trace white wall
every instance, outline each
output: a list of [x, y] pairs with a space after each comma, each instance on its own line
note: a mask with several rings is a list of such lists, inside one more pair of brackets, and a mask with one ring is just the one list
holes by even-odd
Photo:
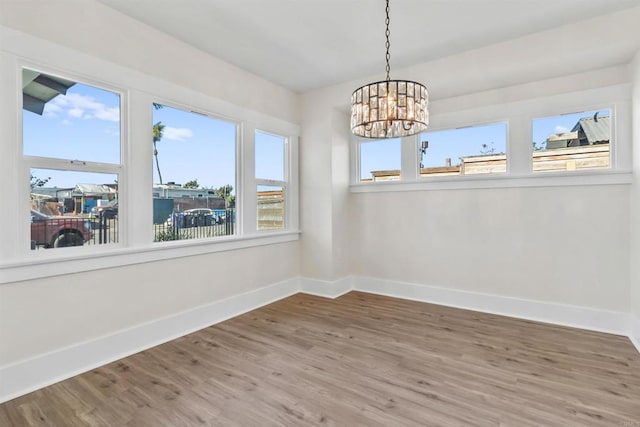
[[633, 158], [634, 180], [631, 190], [631, 215], [630, 219], [631, 233], [631, 251], [630, 256], [631, 278], [630, 282], [631, 292], [632, 335], [636, 345], [640, 350], [640, 179], [637, 174], [640, 173], [640, 50], [636, 55], [630, 67], [631, 71], [633, 87], [632, 93], [633, 115]]
[[[285, 243], [160, 261], [0, 285], [0, 368], [68, 346], [116, 332], [298, 276], [300, 271], [299, 242]], [[63, 1], [0, 1], [0, 49], [15, 55], [24, 38], [29, 46], [37, 45], [40, 39], [48, 48], [34, 59], [55, 67], [60, 58], [75, 58], [76, 63], [65, 63], [64, 68], [73, 70], [76, 65], [99, 70], [98, 63], [111, 64], [109, 74], [125, 81], [142, 81], [141, 72], [155, 82], [167, 81], [171, 86], [172, 94], [180, 92], [179, 86], [219, 100], [220, 104], [231, 105], [294, 124], [298, 122], [298, 95], [221, 61], [120, 14], [94, 1], [71, 2]], [[10, 128], [6, 124], [15, 117], [4, 115], [0, 119], [0, 129]], [[89, 66], [76, 58], [99, 58]], [[4, 146], [16, 147], [12, 138], [1, 141]], [[98, 79], [107, 78], [95, 71], [89, 76]], [[3, 170], [0, 175], [14, 176], [13, 171]], [[3, 26], [16, 30], [3, 31]]]
[[[304, 275], [326, 280], [336, 280], [335, 261], [315, 257], [315, 240], [323, 239], [323, 252], [351, 253], [351, 274], [568, 305], [627, 314], [629, 310], [630, 189], [628, 184], [596, 186], [550, 187], [368, 193], [351, 193], [346, 204], [335, 197], [347, 188], [346, 182], [336, 180], [328, 188], [327, 177], [346, 167], [339, 159], [330, 166], [324, 164], [340, 140], [348, 136], [348, 129], [330, 134], [326, 129], [336, 111], [346, 111], [351, 91], [367, 80], [362, 79], [304, 94], [302, 99], [303, 121], [302, 193], [308, 195], [302, 213]], [[605, 94], [630, 82], [628, 63], [638, 47], [638, 39], [629, 40], [629, 34], [640, 36], [640, 31], [634, 23], [640, 15], [640, 7], [626, 12], [595, 19], [588, 23], [589, 35], [584, 34], [585, 23], [578, 23], [392, 72], [393, 77], [414, 79], [426, 84], [432, 96], [430, 109], [432, 125], [452, 115], [467, 117], [470, 123], [480, 123], [497, 110], [509, 111], [510, 105], [531, 104], [536, 111], [543, 111], [547, 103], [557, 109], [565, 95], [580, 104], [581, 93], [595, 89]], [[621, 100], [617, 136], [627, 143], [631, 133], [629, 97]], [[630, 148], [628, 143], [620, 154], [619, 164], [629, 171]], [[339, 226], [347, 215], [347, 239], [335, 239], [346, 231]], [[309, 230], [310, 224], [319, 224], [323, 230]], [[306, 126], [320, 120], [325, 126]], [[523, 144], [529, 144], [527, 134], [522, 134]], [[335, 207], [329, 215], [327, 201]]]
[[195, 90], [214, 97], [289, 121], [298, 122], [298, 109], [297, 98], [292, 92], [201, 51], [168, 35], [118, 12], [94, 0], [71, 1], [61, 0], [2, 0], [0, 4], [0, 24], [74, 49]]
[[289, 279], [298, 275], [298, 243], [280, 244], [156, 262], [0, 285], [0, 367], [92, 339], [107, 335], [216, 301]]
[[629, 246], [628, 227], [629, 209], [627, 186], [596, 186], [588, 187], [517, 188], [354, 194], [351, 223], [354, 234], [353, 251], [358, 254], [353, 271], [359, 275], [468, 291], [586, 307], [617, 312], [628, 312], [628, 254]]

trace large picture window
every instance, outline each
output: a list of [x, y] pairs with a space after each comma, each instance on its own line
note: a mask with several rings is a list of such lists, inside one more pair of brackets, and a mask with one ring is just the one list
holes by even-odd
[[121, 94], [72, 80], [29, 69], [22, 69], [23, 112], [22, 117], [23, 155], [30, 172], [30, 249], [41, 249], [111, 244], [119, 242], [118, 219], [118, 191], [121, 157]]
[[[33, 56], [21, 57], [4, 50], [0, 56], [5, 94], [1, 103], [4, 137], [0, 173], [6, 185], [6, 202], [0, 216], [8, 227], [4, 234], [5, 244], [0, 256], [0, 283], [194, 255], [226, 251], [298, 240], [298, 124], [219, 99], [169, 81], [152, 79], [131, 69], [125, 74], [120, 67], [77, 52], [51, 57], [46, 66]], [[270, 132], [254, 132], [260, 127]]]
[[153, 104], [153, 158], [153, 213], [154, 241], [179, 240], [228, 236], [235, 234], [236, 174], [236, 124], [204, 115], [159, 104]]

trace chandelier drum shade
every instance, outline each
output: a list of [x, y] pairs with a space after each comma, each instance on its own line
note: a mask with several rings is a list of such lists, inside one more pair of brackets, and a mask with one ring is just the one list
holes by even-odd
[[410, 136], [426, 130], [429, 122], [428, 105], [428, 93], [425, 86], [417, 82], [406, 80], [390, 80], [390, 76], [389, 9], [389, 0], [386, 0], [386, 80], [367, 84], [357, 89], [352, 93], [351, 102], [351, 129], [353, 134], [361, 137], [378, 139]]
[[428, 94], [425, 86], [416, 82], [404, 80], [388, 80], [368, 84], [353, 91], [352, 98], [351, 129], [355, 135], [368, 138], [392, 138], [412, 135], [426, 130], [428, 123]]

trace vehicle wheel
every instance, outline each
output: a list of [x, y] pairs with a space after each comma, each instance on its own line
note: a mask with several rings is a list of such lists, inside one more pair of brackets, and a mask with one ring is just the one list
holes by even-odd
[[55, 240], [53, 244], [54, 248], [66, 247], [75, 246], [82, 246], [84, 243], [83, 238], [79, 234], [71, 232], [67, 232], [69, 233], [64, 233], [59, 235]]

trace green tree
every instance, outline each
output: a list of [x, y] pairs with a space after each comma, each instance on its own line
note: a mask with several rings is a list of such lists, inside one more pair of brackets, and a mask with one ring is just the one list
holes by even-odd
[[189, 181], [184, 184], [183, 187], [186, 188], [196, 189], [200, 187], [198, 182], [197, 179], [195, 179], [190, 181]]
[[50, 181], [51, 177], [49, 177], [42, 179], [35, 176], [31, 174], [30, 177], [30, 186], [32, 191], [34, 188], [43, 187]]
[[233, 190], [233, 186], [229, 184], [222, 186], [215, 189], [216, 196], [225, 200], [225, 207], [229, 209], [235, 207], [235, 202], [236, 198], [235, 195], [231, 194]]
[[534, 151], [537, 151], [546, 149], [546, 141], [541, 143], [540, 143], [533, 141], [532, 146]]
[[162, 139], [165, 126], [159, 121], [153, 125], [153, 140], [154, 154], [158, 175], [161, 186], [163, 183], [162, 177], [160, 169], [158, 160], [158, 156], [157, 143]]
[[481, 147], [480, 154], [485, 155], [495, 154], [495, 149], [494, 142], [491, 142], [490, 145], [485, 143], [483, 143]]

